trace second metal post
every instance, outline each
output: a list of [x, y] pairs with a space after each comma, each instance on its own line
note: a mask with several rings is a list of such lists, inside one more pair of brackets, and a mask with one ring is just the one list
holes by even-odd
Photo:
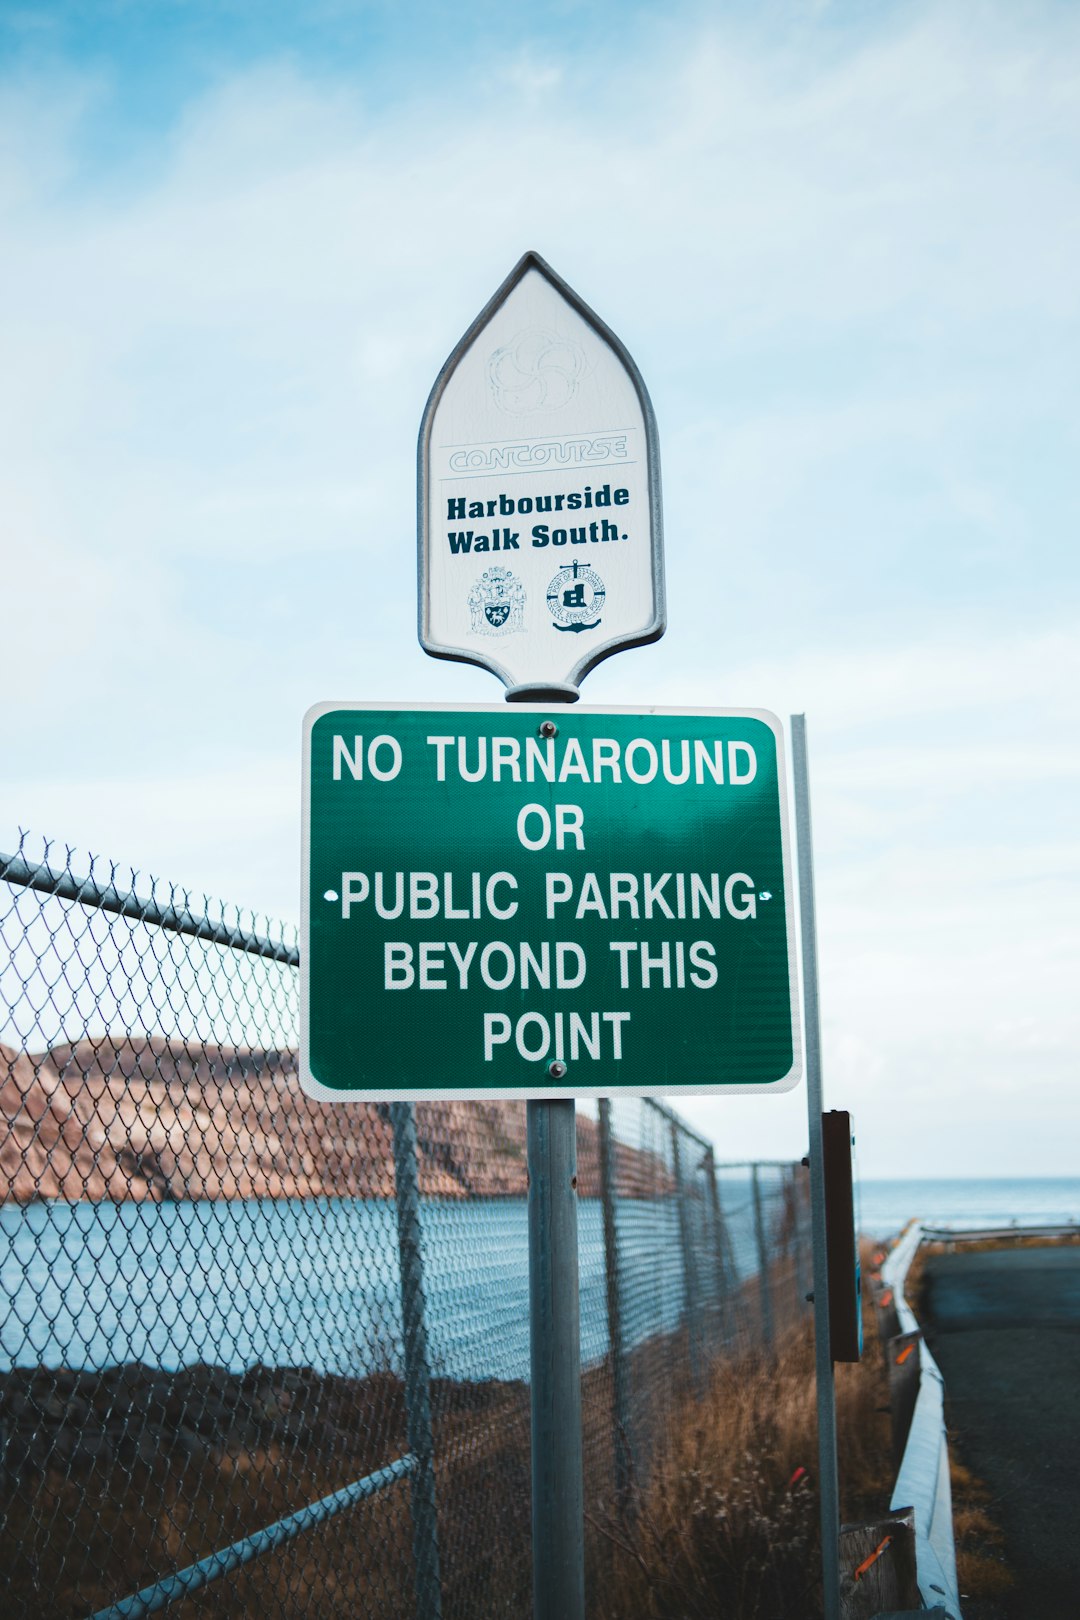
[[839, 1506], [834, 1371], [830, 1345], [824, 1174], [821, 1118], [824, 1106], [818, 994], [816, 917], [805, 716], [796, 715], [791, 718], [793, 779], [797, 837], [803, 980], [803, 991], [811, 1194], [817, 1406], [819, 1451], [819, 1486], [825, 1620], [839, 1620]]

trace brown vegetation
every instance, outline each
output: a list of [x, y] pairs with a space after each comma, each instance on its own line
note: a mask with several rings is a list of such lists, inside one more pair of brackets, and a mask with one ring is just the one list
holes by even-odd
[[[789, 1333], [774, 1355], [756, 1353], [718, 1367], [701, 1402], [685, 1395], [646, 1486], [635, 1490], [625, 1515], [609, 1513], [593, 1522], [612, 1547], [613, 1571], [597, 1610], [604, 1620], [716, 1620], [811, 1620], [821, 1612], [817, 1492], [817, 1434], [812, 1335], [809, 1325]], [[837, 1409], [842, 1511], [845, 1520], [867, 1517], [888, 1504], [889, 1418], [881, 1411], [885, 1373], [882, 1351], [871, 1324], [863, 1364], [837, 1368]]]

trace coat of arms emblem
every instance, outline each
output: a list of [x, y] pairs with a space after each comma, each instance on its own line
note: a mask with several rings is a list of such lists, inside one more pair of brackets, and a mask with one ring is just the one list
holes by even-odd
[[506, 635], [523, 629], [526, 594], [524, 586], [509, 569], [495, 566], [485, 570], [473, 586], [468, 597], [472, 632], [492, 636]]

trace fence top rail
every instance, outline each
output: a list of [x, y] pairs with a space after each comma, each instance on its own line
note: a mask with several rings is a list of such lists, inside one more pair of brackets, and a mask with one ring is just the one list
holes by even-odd
[[66, 868], [60, 870], [43, 862], [29, 862], [21, 855], [0, 854], [0, 880], [64, 900], [99, 909], [178, 933], [297, 967], [300, 961], [298, 948], [223, 919], [217, 921], [191, 907], [189, 892], [170, 886], [168, 902], [141, 897], [131, 891], [118, 888], [112, 881], [104, 885], [92, 877], [78, 877]]
[[724, 1160], [716, 1160], [715, 1167], [718, 1172], [729, 1170], [744, 1169], [790, 1169], [793, 1163], [797, 1164], [801, 1161], [793, 1161], [789, 1159], [773, 1160], [761, 1159], [736, 1161]]
[[675, 1110], [657, 1098], [649, 1097], [642, 1099], [646, 1106], [676, 1126], [682, 1134], [697, 1144], [706, 1152], [713, 1152], [713, 1145], [691, 1127], [687, 1123]]

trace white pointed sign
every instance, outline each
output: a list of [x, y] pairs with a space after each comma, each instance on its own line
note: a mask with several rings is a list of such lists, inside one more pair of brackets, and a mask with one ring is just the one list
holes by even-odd
[[419, 638], [431, 655], [479, 664], [500, 676], [515, 700], [576, 696], [578, 683], [599, 661], [622, 648], [657, 640], [665, 627], [659, 459], [652, 405], [636, 366], [622, 344], [537, 254], [526, 254], [454, 350], [440, 373], [426, 407], [419, 442]]

